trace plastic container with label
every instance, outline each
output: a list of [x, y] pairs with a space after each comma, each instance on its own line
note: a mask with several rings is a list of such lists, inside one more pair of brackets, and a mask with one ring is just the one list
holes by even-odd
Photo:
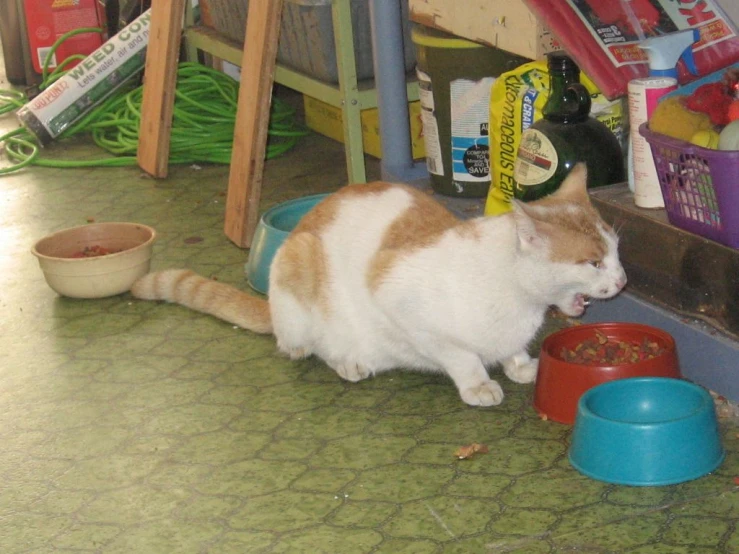
[[490, 183], [489, 144], [488, 130], [490, 89], [497, 76], [529, 60], [499, 49], [482, 45], [418, 25], [413, 28], [411, 35], [416, 47], [418, 63], [417, 67], [427, 165], [432, 188], [440, 194], [459, 197], [486, 197]]

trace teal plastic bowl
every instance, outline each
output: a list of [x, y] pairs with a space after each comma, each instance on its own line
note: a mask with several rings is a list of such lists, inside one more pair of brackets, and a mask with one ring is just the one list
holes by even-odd
[[638, 486], [659, 486], [679, 483], [699, 478], [717, 469], [726, 455], [721, 442], [713, 399], [705, 389], [684, 380], [658, 377], [640, 377], [616, 380], [593, 387], [580, 397], [569, 454], [571, 465], [585, 475], [597, 480], [616, 484]]
[[245, 269], [248, 282], [251, 287], [260, 293], [268, 294], [269, 282], [269, 272], [272, 261], [277, 250], [282, 244], [292, 230], [296, 227], [303, 216], [329, 194], [320, 194], [299, 198], [281, 203], [267, 210], [260, 219], [253, 238]]

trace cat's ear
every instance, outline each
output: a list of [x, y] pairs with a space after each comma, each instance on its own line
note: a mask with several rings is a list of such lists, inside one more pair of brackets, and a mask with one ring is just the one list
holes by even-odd
[[583, 162], [579, 162], [572, 168], [558, 189], [551, 195], [559, 199], [577, 202], [585, 204], [590, 204], [590, 199], [587, 190], [587, 165]]
[[529, 207], [524, 203], [513, 198], [511, 201], [514, 220], [519, 241], [519, 247], [523, 250], [539, 249], [546, 246], [547, 241], [543, 232], [544, 223], [535, 219]]

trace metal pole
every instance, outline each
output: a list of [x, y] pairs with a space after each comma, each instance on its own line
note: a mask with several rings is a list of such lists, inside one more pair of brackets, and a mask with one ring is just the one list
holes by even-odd
[[381, 167], [383, 179], [398, 181], [411, 181], [426, 178], [428, 174], [424, 163], [415, 164], [412, 157], [404, 56], [401, 0], [369, 0], [374, 65], [375, 87], [377, 91], [382, 158]]

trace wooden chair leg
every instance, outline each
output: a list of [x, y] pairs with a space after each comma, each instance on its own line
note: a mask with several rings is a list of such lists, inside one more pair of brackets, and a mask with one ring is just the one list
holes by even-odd
[[226, 207], [224, 232], [233, 242], [242, 247], [249, 247], [258, 222], [259, 210], [270, 109], [282, 6], [282, 0], [249, 0], [245, 44], [241, 65], [242, 69]]
[[163, 178], [167, 176], [174, 97], [184, 10], [186, 0], [158, 0], [152, 3], [149, 41], [147, 48], [145, 68], [145, 84], [143, 92], [137, 159], [139, 166], [154, 177]]

